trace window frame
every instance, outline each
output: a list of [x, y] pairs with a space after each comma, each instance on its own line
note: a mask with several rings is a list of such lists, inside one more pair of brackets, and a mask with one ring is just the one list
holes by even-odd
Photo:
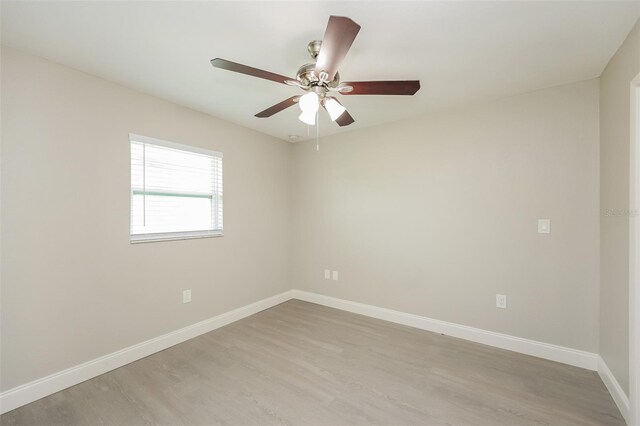
[[[186, 231], [166, 232], [139, 234], [132, 234], [133, 200], [134, 190], [131, 184], [131, 146], [133, 142], [158, 146], [192, 153], [205, 155], [219, 158], [221, 163], [222, 173], [222, 177], [224, 173], [223, 160], [223, 153], [193, 146], [181, 144], [133, 133], [129, 133], [129, 189], [130, 197], [129, 229], [130, 243], [132, 244], [152, 242], [207, 238], [224, 236], [224, 228], [223, 221], [221, 229]], [[220, 195], [214, 192], [214, 196], [220, 197], [220, 203], [222, 203], [222, 210], [224, 210], [224, 204]], [[216, 205], [212, 205], [212, 209], [216, 209]], [[225, 181], [223, 176], [222, 182]]]

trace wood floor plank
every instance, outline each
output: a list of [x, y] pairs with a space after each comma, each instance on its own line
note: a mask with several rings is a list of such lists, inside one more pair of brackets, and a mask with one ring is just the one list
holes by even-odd
[[0, 421], [4, 425], [73, 425], [193, 424], [252, 425], [624, 425], [624, 421], [597, 373], [574, 367], [296, 300], [292, 300], [2, 415]]

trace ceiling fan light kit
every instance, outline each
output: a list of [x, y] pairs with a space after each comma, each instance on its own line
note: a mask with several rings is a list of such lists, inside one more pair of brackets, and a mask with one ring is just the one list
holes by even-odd
[[314, 92], [309, 92], [301, 97], [299, 101], [299, 106], [303, 112], [311, 112], [316, 113], [319, 108], [319, 96]]
[[420, 88], [419, 80], [395, 81], [371, 81], [341, 82], [338, 68], [347, 54], [361, 27], [348, 17], [330, 16], [323, 39], [311, 41], [306, 48], [314, 62], [305, 64], [297, 70], [296, 79], [218, 58], [211, 60], [211, 64], [215, 67], [273, 81], [302, 89], [308, 93], [302, 96], [293, 96], [254, 115], [260, 118], [269, 117], [297, 103], [302, 111], [298, 119], [310, 125], [315, 125], [320, 104], [327, 111], [331, 119], [340, 126], [347, 126], [355, 121], [344, 106], [330, 94], [355, 95], [414, 95]]
[[339, 103], [335, 98], [331, 97], [326, 97], [324, 100], [323, 105], [329, 114], [331, 121], [336, 121], [347, 109]]
[[316, 112], [306, 111], [308, 112], [303, 111], [298, 118], [299, 118], [299, 120], [306, 124], [310, 125], [314, 125], [316, 124], [316, 120], [317, 110]]

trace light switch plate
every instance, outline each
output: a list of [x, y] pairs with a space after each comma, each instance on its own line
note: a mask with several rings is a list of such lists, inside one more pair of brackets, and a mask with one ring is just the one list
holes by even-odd
[[325, 269], [324, 272], [324, 278], [328, 280], [331, 279], [331, 271], [329, 269]]
[[332, 271], [332, 280], [337, 281], [338, 279], [338, 271]]
[[507, 305], [507, 297], [506, 295], [496, 294], [496, 307], [499, 308], [506, 309]]
[[183, 290], [183, 303], [190, 303], [191, 301], [191, 289], [187, 289], [189, 290]]
[[538, 233], [541, 233], [546, 234], [550, 233], [550, 219], [538, 219]]

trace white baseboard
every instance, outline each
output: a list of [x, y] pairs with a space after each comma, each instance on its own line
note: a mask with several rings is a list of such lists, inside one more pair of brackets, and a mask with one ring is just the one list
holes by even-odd
[[598, 370], [598, 361], [599, 357], [597, 354], [546, 343], [480, 329], [398, 311], [298, 290], [293, 290], [293, 298], [347, 311], [400, 324], [438, 333], [517, 352], [571, 365], [594, 371]]
[[629, 399], [603, 359], [599, 355], [598, 360], [598, 368], [597, 370], [601, 378], [621, 413], [628, 425], [631, 425], [630, 414], [630, 403]]
[[0, 414], [4, 413], [97, 376], [178, 344], [284, 302], [292, 298], [292, 291], [290, 290], [282, 293], [225, 313], [175, 331], [123, 349], [31, 382], [6, 391], [0, 394]]
[[444, 334], [492, 346], [592, 370], [598, 371], [626, 419], [629, 412], [629, 404], [628, 399], [604, 363], [597, 354], [512, 336], [369, 305], [298, 290], [290, 290], [274, 296], [228, 312], [181, 329], [126, 348], [6, 391], [0, 394], [0, 414], [4, 413], [142, 358], [254, 314], [294, 298], [421, 329]]

